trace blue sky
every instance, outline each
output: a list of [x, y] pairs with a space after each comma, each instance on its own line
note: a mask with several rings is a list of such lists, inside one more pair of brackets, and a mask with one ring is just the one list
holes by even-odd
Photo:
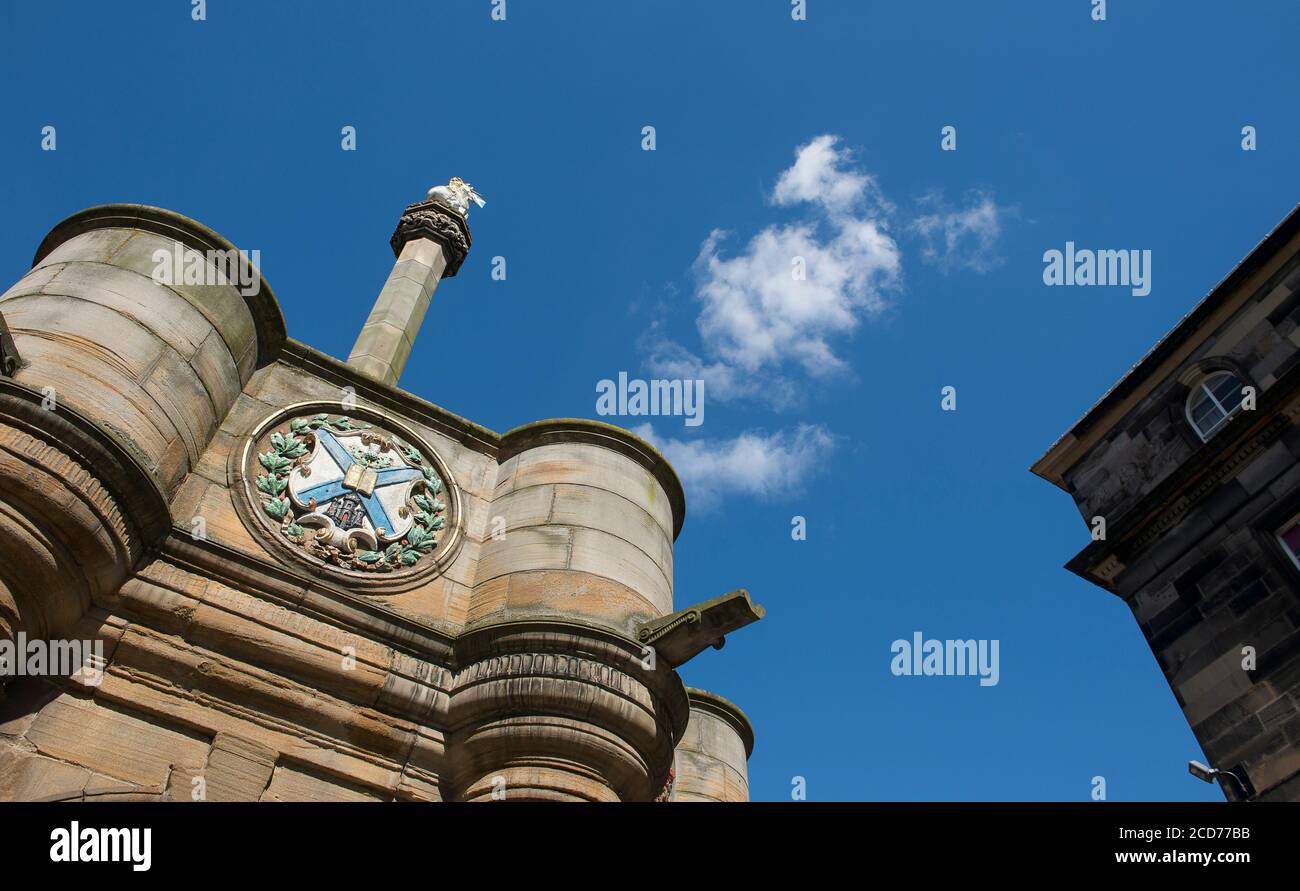
[[[688, 517], [675, 551], [679, 607], [746, 586], [769, 616], [683, 667], [686, 682], [724, 694], [747, 710], [759, 733], [750, 771], [754, 799], [789, 800], [792, 777], [806, 777], [810, 800], [1087, 799], [1099, 774], [1111, 800], [1222, 798], [1185, 772], [1200, 750], [1126, 606], [1060, 568], [1088, 539], [1068, 496], [1029, 474], [1027, 467], [1287, 213], [1297, 198], [1294, 38], [1300, 23], [1295, 3], [1111, 0], [1106, 22], [1092, 21], [1089, 0], [809, 2], [807, 21], [793, 22], [786, 0], [630, 3], [508, 0], [506, 21], [491, 21], [491, 1], [258, 3], [212, 0], [198, 23], [187, 1], [5, 5], [1, 158], [0, 281], [18, 280], [47, 229], [79, 208], [115, 201], [157, 204], [196, 218], [260, 257], [295, 338], [344, 358], [393, 261], [387, 241], [402, 207], [453, 174], [473, 182], [489, 202], [471, 215], [475, 247], [459, 276], [440, 287], [401, 385], [499, 432], [544, 417], [593, 416], [599, 379], [704, 369], [706, 423], [648, 419], [687, 482]], [[1042, 253], [1070, 240], [1083, 247], [1151, 249], [1153, 291], [1044, 287]], [[928, 637], [1000, 640], [1000, 683], [891, 675], [891, 642], [919, 630]], [[802, 291], [770, 274], [795, 244], [814, 260]], [[1242, 126], [1257, 127], [1258, 151], [1241, 151]], [[940, 151], [940, 129], [957, 127], [957, 151]], [[57, 127], [57, 151], [39, 150], [43, 126]], [[958, 391], [956, 412], [939, 410], [943, 386]], [[507, 280], [490, 279], [491, 257], [506, 257]], [[345, 125], [357, 127], [357, 151], [340, 150]], [[791, 540], [793, 516], [807, 518], [807, 541]], [[642, 127], [655, 127], [656, 151], [642, 151]]]

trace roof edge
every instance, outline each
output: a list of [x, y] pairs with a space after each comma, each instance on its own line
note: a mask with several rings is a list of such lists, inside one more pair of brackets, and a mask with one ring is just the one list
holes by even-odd
[[1060, 436], [1029, 469], [1035, 475], [1065, 490], [1063, 474], [1073, 464], [1063, 467], [1057, 466], [1070, 448], [1094, 431], [1107, 413], [1140, 387], [1161, 363], [1186, 342], [1212, 312], [1273, 258], [1280, 249], [1300, 233], [1300, 204], [1298, 204], [1261, 240], [1181, 319], [1117, 382], [1064, 433]]

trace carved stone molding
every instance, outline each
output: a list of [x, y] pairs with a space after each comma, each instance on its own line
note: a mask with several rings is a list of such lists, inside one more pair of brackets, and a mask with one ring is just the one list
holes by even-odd
[[447, 262], [442, 278], [449, 278], [455, 276], [469, 252], [472, 242], [470, 231], [465, 218], [435, 201], [425, 201], [407, 206], [390, 241], [395, 256], [399, 256], [406, 243], [417, 238], [426, 238], [439, 244], [443, 249]]
[[458, 653], [465, 661], [456, 678], [448, 711], [453, 725], [448, 748], [452, 769], [449, 796], [463, 800], [519, 800], [652, 801], [664, 789], [675, 750], [690, 717], [684, 685], [666, 665], [646, 670], [636, 644], [593, 629], [531, 623], [487, 629], [459, 642]]
[[66, 630], [82, 616], [93, 600], [113, 594], [143, 551], [139, 533], [116, 499], [92, 471], [54, 439], [0, 420], [0, 588], [5, 592], [0, 614], [10, 614], [10, 631], [23, 630], [34, 638], [46, 638]]

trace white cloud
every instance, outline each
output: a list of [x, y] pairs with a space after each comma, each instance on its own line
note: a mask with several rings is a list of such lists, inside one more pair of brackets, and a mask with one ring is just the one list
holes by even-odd
[[704, 242], [696, 261], [697, 298], [703, 306], [696, 323], [708, 361], [670, 340], [652, 345], [650, 363], [658, 374], [693, 369], [715, 398], [760, 395], [778, 404], [789, 397], [794, 387], [785, 374], [791, 365], [814, 377], [824, 377], [847, 369], [832, 342], [853, 333], [864, 316], [881, 311], [886, 305], [884, 293], [899, 283], [902, 256], [887, 227], [888, 205], [879, 194], [872, 177], [851, 166], [851, 154], [838, 146], [838, 138], [825, 134], [798, 148], [794, 164], [780, 175], [771, 198], [778, 205], [812, 204], [812, 213], [802, 222], [764, 227], [734, 256], [723, 255], [726, 233], [715, 229]]
[[880, 196], [873, 177], [847, 166], [851, 161], [851, 153], [838, 147], [839, 137], [826, 134], [817, 137], [797, 149], [795, 163], [781, 174], [773, 191], [772, 199], [775, 204], [787, 206], [799, 203], [819, 203], [830, 213], [839, 214], [848, 212], [869, 196], [887, 209], [887, 205]]
[[995, 203], [990, 195], [974, 191], [968, 197], [968, 205], [960, 208], [949, 206], [938, 193], [922, 199], [922, 206], [930, 211], [918, 216], [908, 228], [922, 238], [922, 259], [937, 265], [945, 273], [953, 269], [965, 268], [981, 274], [990, 271], [1002, 262], [995, 249], [1002, 230], [1002, 218], [1006, 211]]
[[634, 433], [651, 442], [663, 453], [682, 479], [689, 505], [706, 510], [715, 507], [726, 494], [744, 494], [763, 498], [796, 489], [818, 470], [835, 446], [835, 437], [821, 425], [800, 424], [796, 429], [767, 434], [760, 431], [743, 433], [731, 439], [717, 440], [702, 439], [686, 441], [657, 437], [649, 423], [633, 428]]

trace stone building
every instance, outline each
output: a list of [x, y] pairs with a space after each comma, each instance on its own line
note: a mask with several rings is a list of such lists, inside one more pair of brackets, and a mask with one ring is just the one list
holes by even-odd
[[[288, 338], [274, 292], [231, 243], [199, 223], [164, 209], [135, 205], [98, 206], [64, 219], [41, 242], [31, 271], [0, 297], [0, 656], [8, 652], [0, 704], [0, 800], [745, 800], [753, 732], [743, 713], [723, 697], [685, 687], [676, 668], [763, 614], [742, 589], [682, 610], [673, 599], [673, 544], [685, 518], [683, 490], [672, 468], [651, 446], [623, 429], [589, 420], [545, 420], [498, 434], [395, 387], [438, 282], [457, 273], [470, 248], [467, 203], [457, 203], [454, 182], [405, 210], [391, 242], [397, 261], [346, 364]], [[83, 641], [102, 657], [56, 671], [55, 649]]]
[[1300, 212], [1288, 216], [1031, 468], [1033, 472], [1071, 494], [1094, 539], [1066, 567], [1120, 597], [1129, 605], [1212, 767], [1233, 773], [1219, 778], [1227, 797], [1300, 801]]

